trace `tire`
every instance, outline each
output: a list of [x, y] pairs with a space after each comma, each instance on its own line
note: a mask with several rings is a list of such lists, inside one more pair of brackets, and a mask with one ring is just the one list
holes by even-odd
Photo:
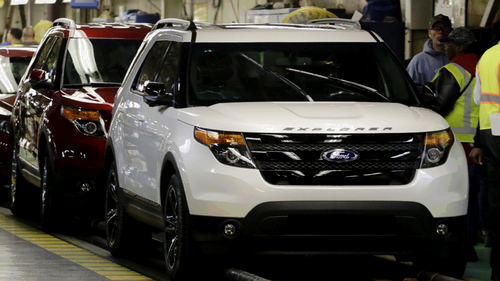
[[466, 234], [460, 236], [456, 242], [439, 242], [428, 245], [428, 250], [420, 254], [414, 259], [413, 264], [419, 271], [425, 271], [439, 274], [457, 279], [461, 279], [465, 271], [467, 262], [466, 255]]
[[57, 201], [56, 194], [57, 189], [55, 177], [53, 170], [53, 164], [50, 160], [48, 148], [47, 148], [44, 155], [44, 160], [42, 168], [40, 191], [40, 209], [39, 213], [40, 217], [40, 226], [43, 231], [49, 231], [53, 230], [56, 224], [57, 220], [56, 213], [57, 215], [56, 206]]
[[194, 277], [201, 253], [198, 251], [196, 243], [190, 234], [191, 224], [189, 212], [187, 206], [187, 202], [180, 182], [177, 176], [173, 175], [169, 181], [165, 197], [163, 209], [164, 227], [165, 231], [164, 248], [165, 261], [167, 274], [172, 280], [189, 280]]
[[10, 209], [12, 213], [16, 216], [20, 216], [28, 214], [33, 209], [30, 203], [29, 198], [29, 184], [23, 176], [21, 175], [16, 155], [17, 151], [14, 146], [11, 168], [10, 200]]
[[108, 172], [106, 183], [105, 212], [106, 234], [108, 250], [113, 256], [118, 257], [132, 256], [137, 251], [144, 251], [144, 245], [151, 240], [151, 233], [148, 228], [141, 225], [127, 214], [124, 205], [124, 196], [119, 185], [116, 166], [116, 162], [113, 162]]

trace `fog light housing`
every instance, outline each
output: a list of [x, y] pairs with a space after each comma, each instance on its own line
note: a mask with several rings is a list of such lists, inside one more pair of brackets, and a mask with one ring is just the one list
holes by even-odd
[[240, 224], [236, 221], [230, 220], [232, 221], [227, 221], [223, 223], [223, 227], [222, 232], [224, 237], [231, 239], [233, 239], [239, 236], [240, 230], [241, 229]]
[[81, 192], [85, 194], [90, 192], [94, 186], [96, 184], [92, 181], [81, 181], [77, 183], [77, 187], [79, 188]]
[[448, 234], [449, 233], [449, 229], [447, 225], [442, 223], [440, 225], [439, 223], [436, 229], [437, 233], [440, 235], [444, 236]]

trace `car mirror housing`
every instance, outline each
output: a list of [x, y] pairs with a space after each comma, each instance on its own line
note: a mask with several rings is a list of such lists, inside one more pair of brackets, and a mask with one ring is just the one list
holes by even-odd
[[417, 85], [423, 101], [424, 102], [424, 106], [428, 108], [433, 109], [438, 105], [438, 98], [436, 93], [434, 89], [434, 84], [432, 83], [427, 83], [423, 85]]
[[146, 103], [150, 106], [157, 106], [161, 105], [168, 106], [173, 106], [173, 93], [167, 93], [164, 84], [160, 82], [156, 82], [146, 81], [144, 90], [145, 94], [143, 98], [145, 103]]
[[31, 71], [29, 78], [29, 82], [33, 88], [48, 88], [52, 85], [52, 81], [48, 78], [48, 74], [46, 71], [39, 69], [35, 69]]

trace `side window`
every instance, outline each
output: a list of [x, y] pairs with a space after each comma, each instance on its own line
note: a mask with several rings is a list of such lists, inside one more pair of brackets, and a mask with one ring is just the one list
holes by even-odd
[[162, 82], [165, 86], [167, 93], [174, 93], [174, 88], [179, 78], [179, 59], [181, 55], [181, 48], [182, 44], [178, 42], [172, 42], [167, 53], [165, 60], [162, 66], [158, 77], [157, 82]]
[[49, 37], [45, 42], [43, 46], [38, 53], [38, 56], [35, 63], [34, 64], [33, 69], [41, 69], [45, 62], [48, 55], [50, 51], [53, 46], [55, 39], [54, 37]]
[[43, 67], [42, 69], [43, 69], [49, 72], [49, 78], [53, 79], [55, 74], [56, 74], [57, 65], [57, 61], [59, 57], [62, 40], [60, 38], [56, 38], [54, 45], [47, 58], [46, 63]]
[[34, 65], [34, 69], [40, 69], [44, 70], [48, 72], [51, 79], [53, 79], [57, 68], [57, 60], [59, 56], [59, 52], [61, 47], [62, 39], [55, 37], [53, 37], [48, 39], [41, 50], [40, 54], [37, 60]]
[[146, 57], [144, 62], [134, 84], [133, 89], [137, 90], [142, 92], [144, 88], [145, 81], [156, 81], [158, 74], [159, 67], [163, 59], [165, 52], [167, 48], [170, 43], [169, 41], [157, 41], [154, 45], [150, 50]]

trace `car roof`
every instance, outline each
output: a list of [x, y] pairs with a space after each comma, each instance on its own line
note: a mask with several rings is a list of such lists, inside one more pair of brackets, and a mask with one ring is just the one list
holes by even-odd
[[126, 39], [142, 39], [150, 32], [153, 25], [148, 23], [100, 23], [76, 24], [73, 20], [61, 18], [62, 19], [57, 19], [47, 33], [49, 34], [63, 32], [64, 37], [77, 38], [103, 38]]
[[171, 33], [173, 32], [182, 37], [184, 42], [190, 42], [192, 37], [192, 33], [196, 33], [195, 41], [203, 43], [255, 42], [259, 43], [300, 42], [312, 43], [327, 42], [368, 42], [372, 43], [382, 41], [377, 35], [362, 29], [359, 22], [345, 19], [336, 19], [312, 22], [307, 24], [254, 24], [250, 23], [240, 24], [222, 24], [214, 25], [204, 22], [194, 22], [176, 19], [165, 19], [157, 22], [151, 34], [164, 33]]
[[35, 46], [0, 46], [0, 56], [7, 57], [32, 57], [38, 48]]

